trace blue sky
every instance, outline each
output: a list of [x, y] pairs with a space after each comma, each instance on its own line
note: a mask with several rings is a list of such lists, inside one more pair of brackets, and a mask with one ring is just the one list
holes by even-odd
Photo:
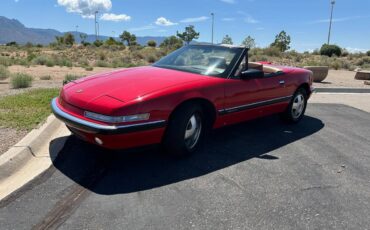
[[[174, 35], [177, 30], [182, 31], [186, 25], [192, 24], [201, 34], [199, 41], [211, 41], [211, 13], [215, 13], [215, 41], [220, 42], [226, 34], [231, 36], [235, 44], [239, 44], [248, 35], [254, 37], [258, 45], [262, 47], [269, 45], [273, 41], [276, 34], [284, 30], [291, 36], [292, 40], [291, 48], [299, 51], [312, 50], [319, 47], [327, 41], [328, 27], [328, 21], [330, 10], [330, 0], [189, 0], [185, 1], [165, 0], [0, 0], [0, 16], [17, 19], [28, 27], [41, 28], [51, 28], [63, 31], [76, 30], [76, 24], [79, 31], [94, 34], [94, 21], [91, 17], [93, 12], [97, 9], [99, 10], [100, 34], [110, 36], [119, 34], [124, 30], [128, 30], [139, 36], [149, 35], [158, 36], [165, 36]], [[370, 0], [337, 0], [334, 9], [334, 20], [332, 34], [332, 42], [353, 51], [359, 50], [361, 51], [370, 50]]]

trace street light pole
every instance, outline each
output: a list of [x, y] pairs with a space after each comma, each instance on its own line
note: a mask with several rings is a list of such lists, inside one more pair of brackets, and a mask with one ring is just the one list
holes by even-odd
[[335, 0], [331, 0], [331, 11], [330, 22], [329, 26], [328, 41], [327, 43], [329, 46], [330, 42], [331, 33], [332, 23], [333, 11], [335, 3]]
[[214, 13], [211, 13], [212, 19], [212, 39], [211, 40], [213, 45], [214, 43]]
[[94, 12], [95, 24], [95, 37], [97, 41], [98, 39], [97, 24], [97, 17], [98, 11], [96, 11]]

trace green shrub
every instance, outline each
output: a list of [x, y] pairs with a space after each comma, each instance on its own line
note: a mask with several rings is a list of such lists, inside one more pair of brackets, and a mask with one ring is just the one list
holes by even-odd
[[33, 78], [29, 75], [24, 73], [17, 73], [11, 76], [11, 84], [14, 89], [21, 88], [26, 88], [31, 86]]
[[33, 64], [38, 65], [46, 65], [50, 60], [50, 58], [46, 56], [39, 56], [33, 59]]
[[81, 77], [76, 75], [71, 74], [67, 74], [66, 76], [65, 74], [65, 77], [63, 81], [63, 85], [68, 83], [69, 82], [76, 80]]
[[278, 47], [272, 46], [270, 47], [268, 47], [264, 49], [263, 50], [264, 55], [276, 57], [280, 57], [282, 53]]
[[10, 73], [6, 66], [0, 65], [0, 80], [4, 80], [8, 78], [10, 75]]
[[49, 59], [46, 61], [46, 66], [49, 67], [53, 67], [54, 65], [54, 64], [53, 60]]
[[342, 49], [339, 46], [335, 45], [331, 45], [325, 44], [321, 47], [320, 52], [320, 54], [326, 56], [332, 57], [334, 55], [338, 56], [339, 57], [340, 57], [342, 53]]
[[41, 80], [51, 80], [51, 76], [49, 75], [43, 75], [45, 76], [41, 76], [40, 79]]
[[157, 57], [154, 55], [148, 55], [147, 57], [146, 55], [146, 59], [149, 63], [153, 63], [157, 61]]
[[14, 62], [14, 60], [10, 59], [12, 58], [0, 56], [0, 65], [7, 66], [11, 66]]
[[96, 61], [95, 65], [99, 67], [109, 67], [109, 63], [106, 62], [101, 60], [97, 60], [99, 61]]
[[85, 69], [87, 71], [92, 71], [93, 69], [94, 68], [90, 66], [86, 66]]
[[151, 47], [156, 47], [157, 45], [156, 41], [152, 40], [149, 40], [147, 43], [148, 46]]

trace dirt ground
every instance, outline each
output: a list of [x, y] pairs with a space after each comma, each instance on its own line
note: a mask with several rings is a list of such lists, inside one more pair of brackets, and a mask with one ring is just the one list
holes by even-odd
[[337, 88], [335, 87], [355, 88], [370, 88], [370, 86], [369, 85], [365, 85], [363, 80], [358, 80], [354, 79], [356, 72], [352, 71], [342, 70], [330, 70], [328, 76], [323, 82], [319, 83], [314, 83], [314, 87], [318, 88], [321, 87], [332, 88], [330, 87]]
[[[29, 74], [35, 78], [32, 83], [32, 87], [25, 89], [12, 89], [9, 83], [9, 79], [4, 81], [0, 81], [0, 97], [2, 96], [19, 93], [29, 89], [40, 88], [54, 88], [61, 87], [63, 81], [66, 74], [70, 74], [80, 76], [85, 76], [94, 74], [100, 72], [105, 72], [113, 69], [107, 68], [96, 67], [91, 71], [87, 71], [83, 68], [79, 67], [72, 67], [74, 68], [56, 66], [52, 67], [42, 66], [32, 66], [28, 68], [23, 66], [19, 66], [15, 65], [8, 68], [11, 73], [16, 73], [20, 72]], [[51, 76], [51, 80], [39, 80], [43, 76]]]

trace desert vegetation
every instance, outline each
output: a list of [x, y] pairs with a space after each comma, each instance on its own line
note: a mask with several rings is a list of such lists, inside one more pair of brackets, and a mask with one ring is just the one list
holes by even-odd
[[[15, 43], [10, 43], [5, 46], [0, 46], [0, 71], [2, 79], [7, 77], [6, 70], [6, 66], [17, 65], [28, 66], [40, 65], [51, 67], [55, 66], [76, 67], [81, 67], [88, 71], [92, 71], [96, 67], [105, 67], [112, 68], [142, 66], [151, 64], [170, 52], [182, 46], [190, 43], [199, 37], [199, 33], [195, 30], [194, 26], [187, 26], [183, 32], [177, 32], [177, 36], [172, 36], [165, 39], [163, 43], [158, 44], [154, 41], [150, 41], [145, 45], [139, 45], [136, 41], [136, 36], [125, 30], [118, 38], [110, 38], [104, 41], [97, 41], [91, 44], [87, 42], [81, 36], [81, 44], [76, 44], [75, 39], [72, 34], [65, 34], [64, 37], [56, 37], [56, 41], [46, 46], [29, 44], [19, 45]], [[291, 38], [285, 31], [281, 31], [275, 38], [269, 47], [256, 47], [256, 40], [249, 35], [241, 43], [251, 49], [249, 53], [251, 61], [270, 61], [277, 64], [296, 66], [300, 67], [317, 65], [320, 66], [328, 66], [332, 69], [340, 69], [353, 70], [357, 68], [370, 69], [370, 50], [366, 53], [351, 53], [344, 49], [336, 45], [329, 45], [325, 44], [321, 47], [311, 52], [300, 53], [290, 49]], [[226, 44], [233, 44], [233, 40], [231, 36], [225, 35], [223, 41]]]

